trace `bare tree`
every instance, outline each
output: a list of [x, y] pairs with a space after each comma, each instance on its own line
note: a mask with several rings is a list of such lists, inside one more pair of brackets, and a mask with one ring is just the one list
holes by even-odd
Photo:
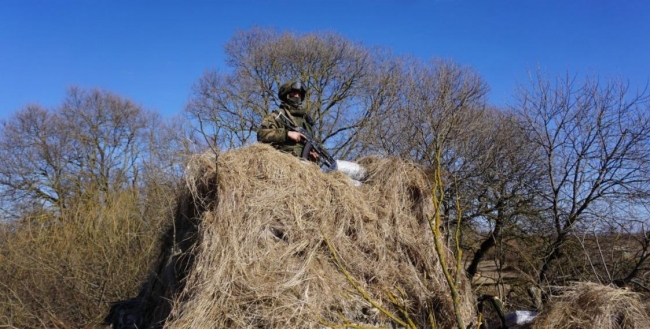
[[104, 193], [138, 185], [143, 181], [142, 175], [145, 162], [156, 154], [156, 149], [165, 148], [171, 151], [171, 139], [167, 138], [164, 145], [152, 142], [157, 135], [157, 142], [162, 142], [160, 134], [162, 123], [155, 114], [146, 111], [131, 101], [105, 91], [71, 88], [61, 107], [50, 111], [36, 105], [28, 106], [3, 123], [0, 132], [0, 189], [4, 207], [19, 210], [21, 205], [32, 208], [35, 204], [45, 207], [66, 208], [71, 201], [90, 190], [99, 191], [98, 198]]
[[64, 128], [73, 144], [75, 157], [72, 163], [77, 174], [86, 176], [77, 183], [86, 182], [97, 185], [99, 189], [104, 191], [124, 185], [133, 185], [138, 179], [139, 172], [138, 163], [146, 150], [145, 140], [149, 122], [147, 117], [154, 114], [144, 112], [142, 108], [131, 101], [110, 93], [97, 90], [88, 91], [77, 88], [71, 88], [60, 112], [63, 119]]
[[[368, 152], [395, 156], [413, 161], [430, 168], [441, 167], [445, 172], [446, 195], [444, 199], [445, 218], [455, 219], [449, 214], [455, 210], [455, 196], [464, 194], [459, 189], [461, 182], [470, 178], [478, 160], [473, 158], [467, 151], [469, 146], [476, 146], [476, 137], [484, 127], [484, 118], [486, 114], [486, 95], [488, 88], [484, 81], [472, 70], [447, 60], [432, 60], [426, 63], [412, 58], [402, 57], [393, 60], [391, 78], [387, 80], [388, 97], [374, 97], [388, 104], [387, 108], [372, 118], [372, 122], [363, 131], [364, 140], [368, 145]], [[457, 221], [445, 221], [451, 225]]]
[[[537, 215], [537, 197], [541, 179], [540, 164], [541, 158], [534, 145], [528, 142], [521, 124], [514, 115], [493, 109], [482, 116], [483, 128], [478, 130], [459, 151], [464, 158], [471, 159], [472, 164], [458, 185], [465, 202], [465, 224], [470, 227], [475, 227], [478, 235], [484, 237], [479, 246], [474, 249], [467, 268], [467, 273], [470, 278], [477, 274], [479, 264], [493, 247], [504, 247], [508, 240], [516, 240], [526, 228], [527, 219]], [[500, 255], [501, 264], [505, 264], [505, 255]]]
[[601, 214], [603, 202], [632, 201], [639, 203], [646, 202], [650, 188], [647, 168], [650, 157], [650, 118], [648, 114], [648, 96], [644, 93], [631, 93], [627, 83], [617, 80], [603, 82], [589, 77], [579, 83], [576, 77], [567, 76], [551, 82], [539, 73], [529, 89], [521, 89], [514, 110], [520, 115], [527, 127], [527, 137], [540, 148], [544, 159], [543, 217], [549, 224], [547, 233], [548, 243], [545, 247], [538, 273], [538, 283], [552, 282], [549, 272], [555, 260], [562, 256], [563, 247], [579, 223], [604, 221], [618, 217], [616, 213]]
[[190, 118], [196, 121], [200, 131], [208, 142], [217, 144], [217, 149], [242, 146], [254, 140], [256, 130], [263, 116], [279, 106], [277, 91], [282, 83], [298, 78], [307, 85], [308, 93], [305, 103], [306, 110], [314, 120], [319, 139], [328, 145], [334, 154], [345, 156], [352, 153], [358, 145], [356, 137], [358, 131], [367, 119], [380, 110], [363, 102], [368, 84], [369, 69], [374, 68], [370, 50], [333, 33], [314, 33], [299, 35], [287, 32], [281, 33], [270, 29], [255, 28], [237, 33], [225, 46], [226, 64], [232, 69], [228, 73], [209, 71], [194, 85], [192, 96], [187, 108]]
[[37, 105], [30, 105], [2, 124], [0, 135], [0, 183], [4, 207], [23, 206], [29, 208], [42, 203], [64, 207], [69, 193], [71, 163], [74, 159], [70, 139], [62, 125], [62, 119], [58, 114], [48, 111]]
[[453, 156], [453, 144], [468, 132], [473, 130], [478, 122], [475, 115], [485, 109], [488, 88], [484, 81], [472, 70], [458, 65], [450, 61], [436, 60], [426, 63], [410, 58], [399, 58], [390, 70], [393, 77], [388, 86], [395, 85], [389, 94], [393, 97], [381, 99], [389, 103], [386, 110], [377, 116], [365, 132], [374, 152], [396, 156], [414, 161], [427, 166], [436, 165], [435, 150], [444, 144], [445, 148], [443, 155], [444, 169], [449, 171], [456, 161]]
[[[393, 155], [412, 160], [430, 168], [441, 168], [444, 172], [445, 188], [443, 201], [446, 235], [454, 232], [453, 226], [460, 225], [473, 231], [483, 240], [463, 243], [473, 254], [469, 259], [467, 271], [470, 276], [477, 273], [479, 264], [489, 251], [506, 239], [514, 239], [525, 224], [524, 217], [535, 214], [535, 198], [540, 178], [539, 169], [539, 153], [535, 151], [536, 145], [527, 142], [520, 120], [514, 115], [486, 105], [487, 86], [475, 72], [450, 61], [435, 60], [425, 63], [409, 58], [393, 58], [390, 78], [382, 86], [390, 91], [375, 99], [390, 104], [363, 130], [370, 152]], [[460, 209], [462, 220], [457, 221], [456, 201]], [[451, 245], [456, 238], [449, 236]]]

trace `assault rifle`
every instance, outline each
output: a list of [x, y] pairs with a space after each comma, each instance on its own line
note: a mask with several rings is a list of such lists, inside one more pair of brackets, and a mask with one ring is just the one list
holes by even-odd
[[306, 137], [300, 140], [305, 145], [301, 155], [302, 158], [308, 159], [310, 151], [314, 151], [318, 156], [318, 165], [324, 170], [329, 171], [333, 171], [337, 169], [337, 163], [321, 144], [315, 140], [313, 136], [307, 132], [304, 128], [296, 126], [293, 121], [280, 111], [278, 111], [278, 115], [276, 116], [276, 120], [280, 120], [288, 129], [295, 131]]

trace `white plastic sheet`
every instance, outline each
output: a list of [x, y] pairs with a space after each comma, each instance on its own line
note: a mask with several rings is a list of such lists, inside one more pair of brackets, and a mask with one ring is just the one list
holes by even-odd
[[365, 178], [366, 171], [363, 167], [358, 164], [354, 162], [347, 161], [341, 160], [336, 160], [337, 164], [337, 170], [343, 173], [354, 180], [361, 181]]
[[517, 329], [524, 325], [530, 324], [533, 320], [538, 312], [521, 310], [517, 310], [516, 312], [510, 313], [505, 316], [506, 324], [507, 328], [512, 329]]

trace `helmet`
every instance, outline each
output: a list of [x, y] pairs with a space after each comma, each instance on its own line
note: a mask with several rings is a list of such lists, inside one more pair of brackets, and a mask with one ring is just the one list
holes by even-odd
[[284, 83], [279, 89], [278, 95], [279, 99], [283, 102], [287, 102], [287, 95], [292, 91], [299, 91], [301, 100], [301, 102], [304, 101], [305, 96], [306, 94], [306, 90], [304, 84], [299, 80], [295, 80], [297, 81], [292, 81]]

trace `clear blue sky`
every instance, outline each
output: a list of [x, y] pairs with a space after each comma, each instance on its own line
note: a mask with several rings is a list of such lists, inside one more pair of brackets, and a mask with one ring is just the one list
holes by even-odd
[[5, 118], [31, 102], [51, 108], [60, 105], [69, 86], [105, 89], [129, 98], [166, 116], [180, 114], [193, 85], [206, 69], [225, 68], [222, 48], [237, 29], [247, 29], [254, 25], [301, 32], [329, 30], [369, 46], [376, 45], [387, 47], [399, 54], [410, 54], [423, 59], [435, 57], [450, 58], [461, 64], [473, 67], [491, 86], [490, 102], [499, 106], [508, 103], [517, 83], [527, 81], [527, 72], [538, 65], [552, 75], [568, 72], [594, 74], [604, 77], [616, 76], [628, 79], [633, 87], [644, 87], [650, 77], [650, 0], [483, 0], [327, 1], [323, 0], [277, 1], [66, 0], [0, 0], [0, 118]]

